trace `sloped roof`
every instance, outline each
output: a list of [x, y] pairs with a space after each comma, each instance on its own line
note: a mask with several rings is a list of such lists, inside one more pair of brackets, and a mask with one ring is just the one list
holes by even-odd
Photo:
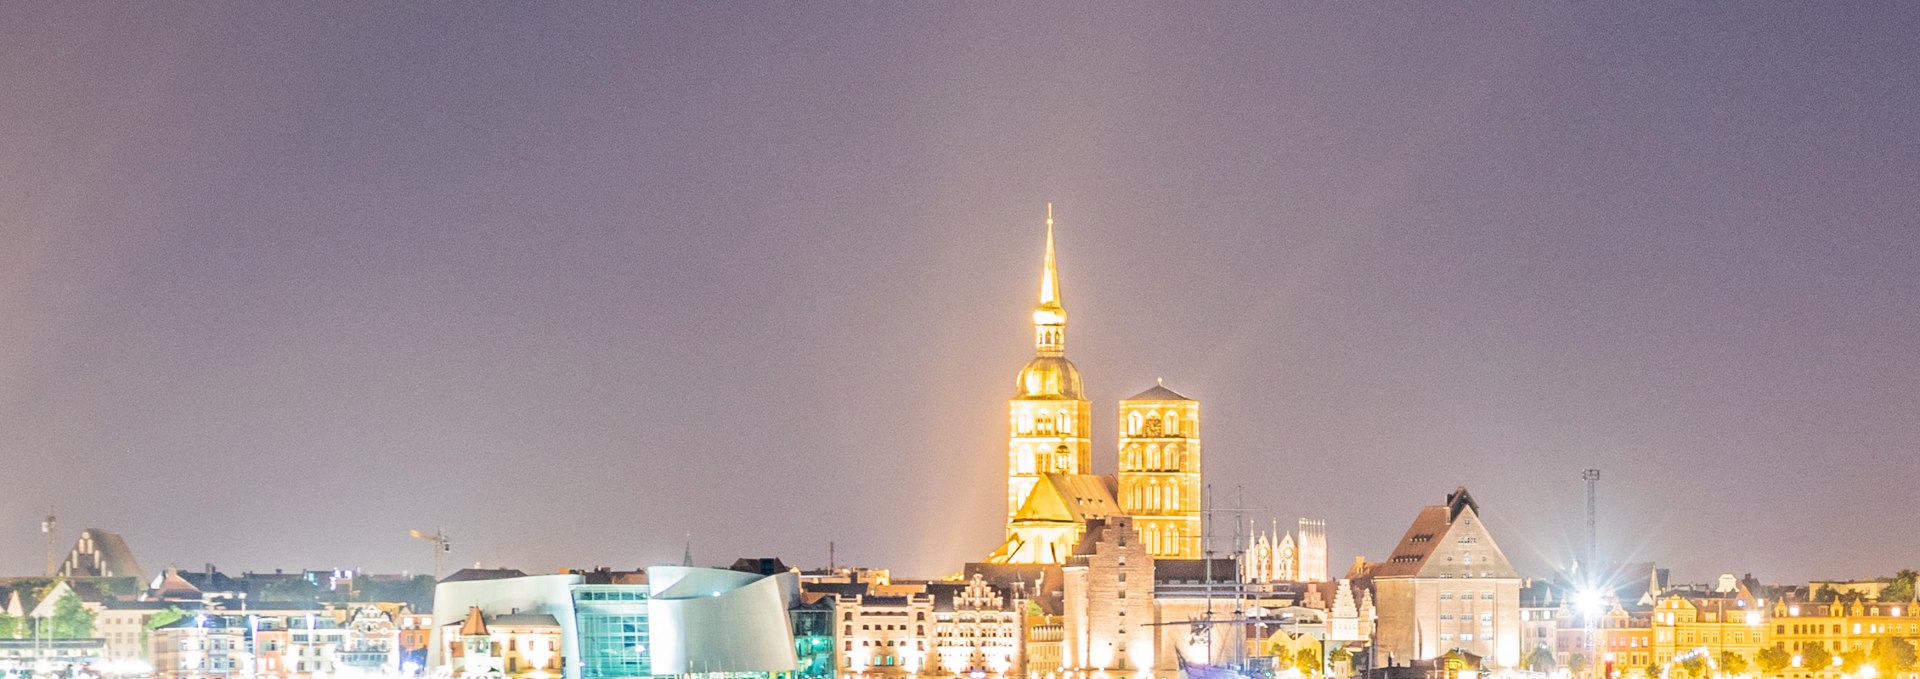
[[463, 568], [438, 581], [442, 583], [525, 577], [527, 574], [517, 569], [503, 568], [499, 569]]
[[1417, 575], [1449, 527], [1449, 507], [1444, 505], [1430, 505], [1423, 508], [1386, 561], [1370, 565], [1368, 576], [1373, 578]]
[[559, 623], [554, 615], [543, 613], [513, 613], [494, 616], [489, 624], [493, 626], [512, 627], [559, 627]]
[[1109, 481], [1106, 477], [1086, 474], [1047, 474], [1042, 477], [1015, 515], [1014, 521], [1049, 521], [1083, 523], [1092, 518], [1103, 518], [1121, 513]]
[[460, 636], [483, 636], [488, 634], [485, 617], [478, 606], [470, 606], [469, 611], [461, 626], [460, 631]]
[[1370, 566], [1367, 576], [1375, 579], [1386, 577], [1480, 577], [1518, 578], [1517, 574], [1494, 542], [1484, 523], [1478, 520], [1478, 506], [1464, 486], [1447, 495], [1445, 504], [1424, 507], [1385, 563]]
[[1129, 401], [1189, 401], [1193, 400], [1166, 387], [1161, 383], [1124, 400]]
[[144, 574], [124, 539], [118, 534], [95, 528], [89, 528], [83, 531], [60, 570], [62, 575], [81, 577], [91, 576], [102, 577], [131, 577], [144, 582]]
[[186, 579], [182, 577], [177, 568], [170, 566], [151, 588], [151, 595], [160, 598], [199, 598], [204, 594], [201, 590]]

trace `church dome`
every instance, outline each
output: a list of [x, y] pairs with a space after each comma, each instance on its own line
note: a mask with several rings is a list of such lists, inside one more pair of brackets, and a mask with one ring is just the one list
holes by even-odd
[[1016, 398], [1058, 398], [1083, 400], [1081, 378], [1076, 367], [1066, 358], [1059, 356], [1039, 356], [1030, 361], [1020, 372], [1016, 382]]

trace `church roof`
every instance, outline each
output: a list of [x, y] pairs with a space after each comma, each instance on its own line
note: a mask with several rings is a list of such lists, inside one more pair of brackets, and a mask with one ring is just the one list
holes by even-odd
[[118, 534], [94, 528], [85, 529], [61, 568], [61, 574], [72, 577], [131, 577], [144, 582], [144, 574], [124, 539]]
[[1193, 400], [1166, 387], [1162, 383], [1157, 385], [1126, 399], [1128, 401], [1189, 401]]
[[1102, 518], [1121, 513], [1108, 478], [1089, 474], [1048, 474], [1043, 476], [1016, 513], [1013, 521], [1053, 521], [1083, 523], [1092, 518]]

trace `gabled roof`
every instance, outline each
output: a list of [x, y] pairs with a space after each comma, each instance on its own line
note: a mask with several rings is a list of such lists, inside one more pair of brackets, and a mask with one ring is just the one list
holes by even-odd
[[1103, 518], [1121, 513], [1107, 478], [1089, 474], [1047, 474], [1042, 477], [1016, 513], [1013, 521], [1038, 521], [1083, 523], [1090, 519]]
[[1431, 555], [1435, 547], [1444, 536], [1449, 525], [1448, 517], [1449, 507], [1440, 505], [1424, 506], [1385, 562], [1372, 564], [1367, 575], [1373, 578], [1416, 575]]
[[132, 577], [138, 580], [144, 580], [144, 574], [124, 539], [118, 534], [94, 528], [88, 528], [83, 532], [60, 569], [60, 574], [72, 577]]
[[488, 634], [485, 617], [478, 606], [470, 606], [469, 611], [462, 624], [460, 630], [460, 636], [484, 636]]
[[1193, 400], [1166, 387], [1162, 384], [1157, 384], [1152, 387], [1124, 400], [1127, 401], [1189, 401]]
[[1370, 564], [1365, 575], [1370, 578], [1415, 577], [1485, 577], [1514, 578], [1518, 577], [1478, 518], [1478, 505], [1463, 486], [1447, 496], [1445, 504], [1424, 507], [1386, 561], [1378, 564]]
[[151, 587], [151, 596], [164, 599], [200, 599], [203, 595], [203, 591], [181, 576], [177, 568], [170, 566], [161, 577], [156, 580]]

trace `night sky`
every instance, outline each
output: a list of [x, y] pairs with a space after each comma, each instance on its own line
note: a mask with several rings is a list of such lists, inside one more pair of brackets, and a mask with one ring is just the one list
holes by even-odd
[[446, 529], [457, 561], [535, 570], [677, 562], [688, 537], [699, 563], [772, 555], [811, 568], [829, 559], [939, 577], [992, 551], [1002, 536], [1007, 398], [1031, 348], [1046, 202], [1055, 203], [1069, 345], [1094, 404], [1096, 471], [1112, 472], [1116, 401], [1164, 380], [1202, 403], [1206, 468], [1217, 502], [1260, 518], [1326, 518], [1335, 574], [1360, 554], [1382, 560], [1420, 508], [1467, 484], [1505, 552], [1527, 573], [1549, 574], [1585, 544], [1582, 468], [1600, 467], [1601, 545], [1609, 557], [1659, 561], [1686, 581], [1745, 571], [1769, 581], [1877, 576], [1916, 564], [1920, 437], [1920, 6], [1896, 3], [1239, 4], [197, 3], [8, 4], [0, 33], [0, 574], [39, 573], [41, 515], [54, 509], [63, 553], [84, 526], [121, 532], [147, 567], [431, 569], [430, 548], [406, 531]]

